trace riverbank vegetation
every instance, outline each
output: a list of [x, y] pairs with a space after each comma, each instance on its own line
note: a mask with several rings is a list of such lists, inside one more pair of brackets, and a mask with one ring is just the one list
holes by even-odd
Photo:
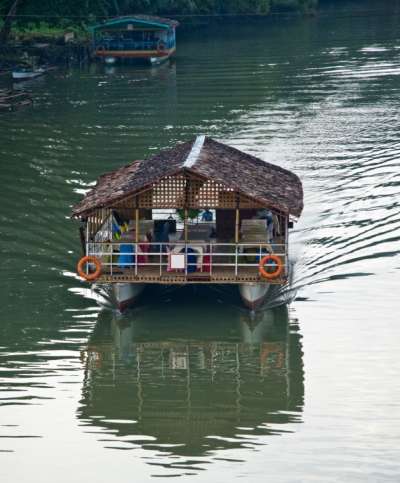
[[[0, 71], [22, 61], [21, 56], [36, 57], [42, 62], [59, 63], [76, 57], [80, 59], [87, 57], [89, 36], [89, 26], [111, 17], [137, 13], [153, 15], [168, 16], [181, 20], [181, 29], [192, 27], [199, 18], [202, 24], [216, 18], [230, 17], [234, 19], [236, 15], [257, 16], [265, 16], [276, 13], [287, 13], [304, 14], [315, 13], [319, 0], [84, 0], [0, 0]], [[69, 36], [68, 46], [65, 48], [65, 33]]]
[[179, 15], [202, 14], [206, 15], [243, 14], [267, 14], [274, 11], [293, 11], [306, 12], [317, 7], [318, 0], [84, 0], [0, 0], [0, 13], [4, 16], [16, 2], [17, 15], [36, 17], [41, 16], [51, 18], [88, 18], [92, 16], [112, 16], [136, 13], [141, 13], [159, 15]]
[[86, 33], [86, 26], [107, 17], [137, 13], [159, 15], [181, 16], [202, 15], [266, 15], [276, 12], [289, 12], [307, 13], [314, 12], [319, 0], [85, 0], [0, 0], [0, 42], [2, 37], [4, 42], [13, 33], [27, 37], [36, 35], [50, 37], [58, 36], [66, 30], [75, 31], [77, 35]]

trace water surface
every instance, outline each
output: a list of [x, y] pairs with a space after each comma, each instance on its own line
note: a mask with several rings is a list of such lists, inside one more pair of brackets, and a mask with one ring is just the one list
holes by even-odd
[[[176, 62], [156, 68], [91, 66], [84, 70], [58, 71], [29, 85], [36, 99], [33, 108], [0, 116], [1, 270], [0, 295], [0, 475], [3, 482], [54, 481], [127, 481], [179, 476], [181, 480], [223, 482], [228, 479], [247, 481], [399, 481], [399, 325], [398, 304], [400, 257], [400, 156], [398, 101], [400, 90], [400, 63], [399, 16], [369, 14], [350, 18], [326, 16], [269, 23], [262, 28], [239, 25], [186, 34], [180, 38]], [[305, 183], [305, 212], [291, 236], [293, 258], [297, 258], [295, 280], [299, 298], [289, 308], [269, 309], [252, 318], [230, 293], [219, 290], [149, 291], [138, 308], [121, 317], [108, 307], [107, 294], [92, 291], [75, 276], [75, 264], [80, 255], [77, 226], [68, 219], [72, 207], [100, 174], [194, 136], [200, 132], [296, 172]]]

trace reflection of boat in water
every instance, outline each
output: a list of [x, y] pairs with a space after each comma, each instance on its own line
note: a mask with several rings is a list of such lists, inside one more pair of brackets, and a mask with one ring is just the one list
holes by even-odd
[[103, 313], [104, 320], [98, 322], [84, 354], [87, 369], [79, 416], [88, 424], [115, 432], [116, 441], [128, 441], [152, 449], [165, 450], [176, 455], [202, 455], [213, 449], [236, 448], [260, 443], [259, 437], [280, 432], [276, 426], [298, 421], [303, 401], [303, 373], [299, 335], [290, 330], [287, 311], [285, 307], [266, 312], [256, 320], [251, 321], [248, 316], [234, 308], [221, 307], [219, 312], [213, 307], [210, 311], [197, 309], [197, 314], [188, 308], [166, 308], [161, 317], [159, 310], [151, 309], [137, 313], [134, 320], [124, 318], [109, 320], [109, 313]]

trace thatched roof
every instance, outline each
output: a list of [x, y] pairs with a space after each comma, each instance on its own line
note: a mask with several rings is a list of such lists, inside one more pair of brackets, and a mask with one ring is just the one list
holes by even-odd
[[123, 24], [133, 23], [137, 23], [164, 28], [172, 27], [175, 28], [179, 26], [179, 22], [168, 18], [164, 18], [156, 16], [137, 14], [139, 15], [133, 15], [116, 17], [109, 20], [100, 24], [95, 25], [91, 27], [91, 30], [95, 30], [104, 28], [117, 26]]
[[164, 150], [144, 161], [136, 161], [115, 171], [102, 175], [95, 186], [73, 210], [73, 216], [85, 216], [95, 209], [110, 206], [120, 200], [148, 188], [165, 177], [185, 172], [218, 182], [256, 201], [266, 207], [299, 217], [303, 208], [303, 193], [301, 181], [294, 173], [206, 137], [200, 137], [195, 140], [180, 144], [173, 148]]

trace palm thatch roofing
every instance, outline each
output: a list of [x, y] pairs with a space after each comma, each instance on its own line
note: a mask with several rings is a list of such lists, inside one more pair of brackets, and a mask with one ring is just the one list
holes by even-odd
[[300, 217], [303, 207], [303, 193], [302, 184], [297, 175], [285, 169], [267, 162], [207, 137], [199, 136], [197, 139], [182, 143], [171, 149], [165, 149], [144, 161], [138, 160], [114, 171], [102, 175], [93, 189], [86, 194], [82, 201], [73, 208], [72, 216], [77, 217], [86, 216], [97, 209], [109, 207], [121, 200], [150, 188], [165, 177], [184, 173], [191, 174], [220, 183], [256, 201], [264, 206], [296, 217]]

